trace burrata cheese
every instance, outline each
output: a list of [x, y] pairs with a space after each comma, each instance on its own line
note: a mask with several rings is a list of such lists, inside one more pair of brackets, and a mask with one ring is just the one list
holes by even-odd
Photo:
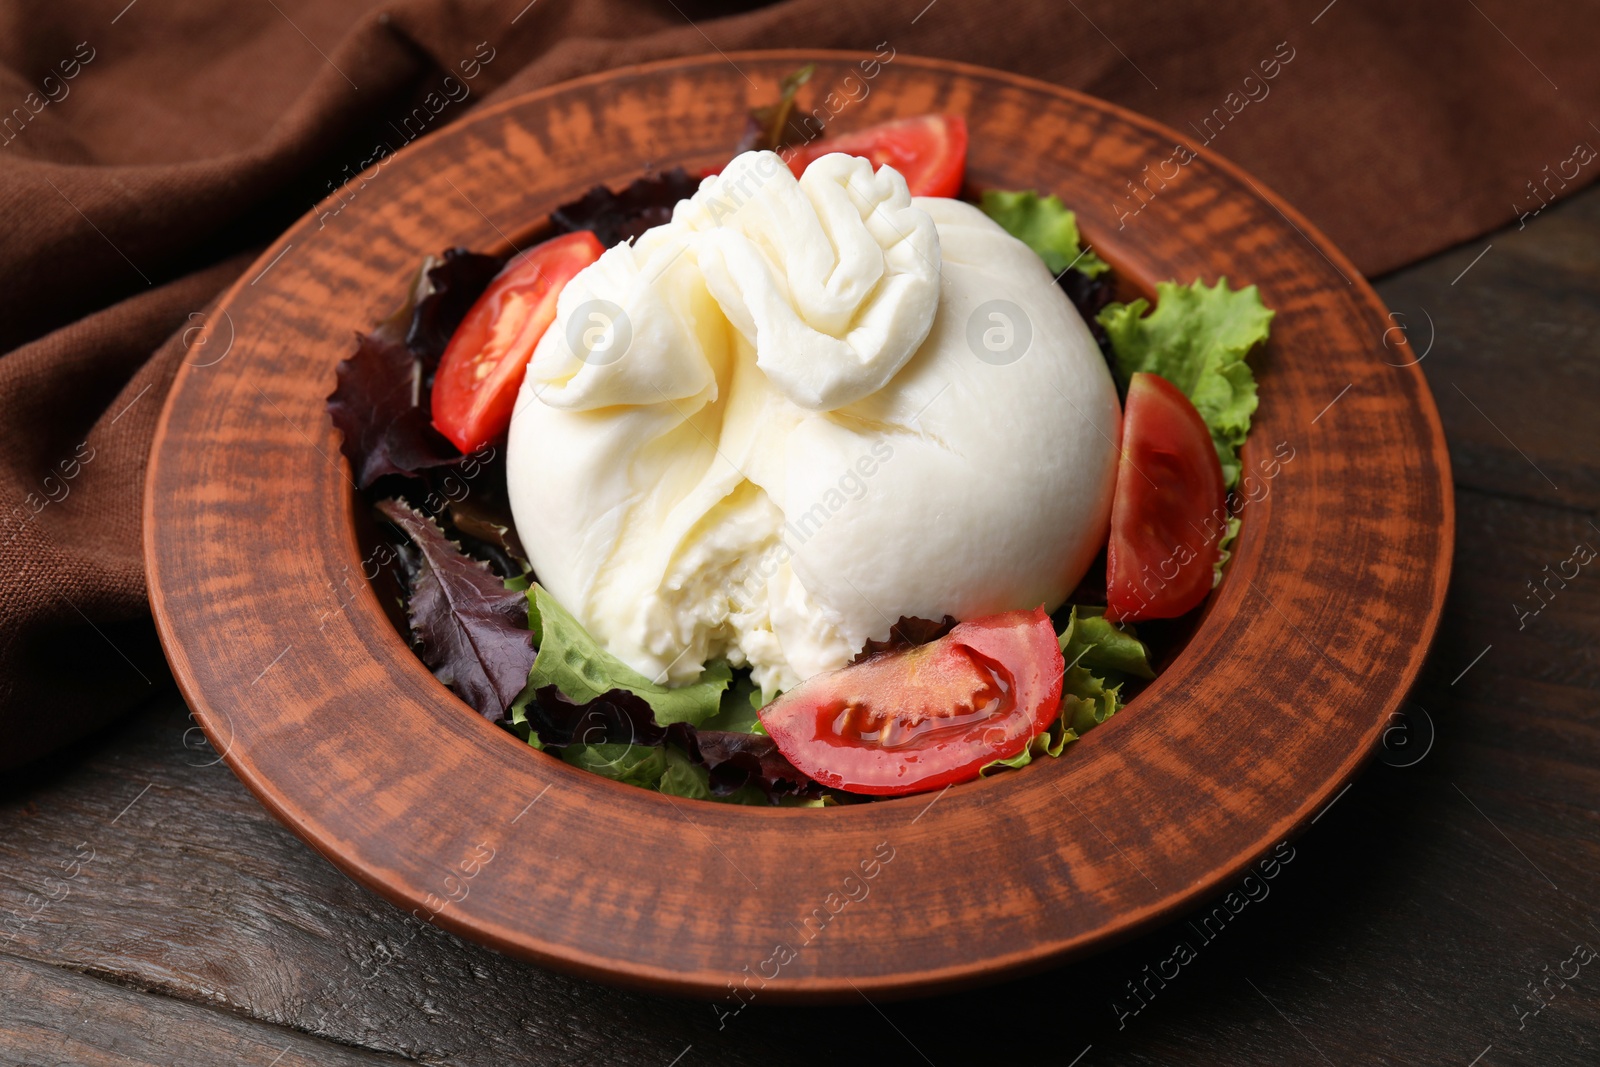
[[712, 658], [747, 666], [767, 694], [843, 665], [902, 616], [967, 618], [1064, 602], [1105, 541], [1118, 456], [1120, 412], [1114, 385], [1091, 333], [1036, 254], [967, 202], [911, 196], [897, 171], [838, 153], [815, 160], [798, 180], [773, 152], [745, 152], [676, 207], [671, 221], [607, 252], [564, 287], [555, 322], [537, 345], [512, 421], [508, 449], [509, 491], [517, 529], [540, 582], [611, 651], [652, 680], [671, 685], [693, 681]]

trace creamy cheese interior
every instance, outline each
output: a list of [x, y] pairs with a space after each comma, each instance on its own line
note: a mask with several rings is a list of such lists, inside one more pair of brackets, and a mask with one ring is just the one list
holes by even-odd
[[821, 157], [797, 180], [772, 152], [743, 153], [637, 242], [613, 247], [565, 286], [555, 322], [536, 349], [513, 419], [508, 450], [510, 496], [517, 527], [539, 579], [610, 650], [649, 678], [675, 685], [695, 680], [709, 658], [746, 665], [767, 693], [844, 664], [870, 639], [884, 639], [899, 616], [972, 618], [1014, 608], [1055, 607], [1067, 597], [1104, 543], [1116, 466], [1121, 414], [1113, 384], [1091, 334], [1037, 255], [968, 203], [910, 196], [900, 174], [842, 154]]

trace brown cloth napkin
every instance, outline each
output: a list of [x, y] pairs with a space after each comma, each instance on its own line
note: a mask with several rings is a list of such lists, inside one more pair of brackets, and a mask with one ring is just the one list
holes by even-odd
[[1051, 80], [1152, 115], [1247, 168], [1302, 209], [1369, 273], [1390, 269], [1533, 211], [1600, 172], [1584, 143], [1600, 146], [1599, 11], [1573, 2], [1529, 8], [1507, 0], [1154, 2], [1017, 0], [789, 0], [743, 14], [702, 0], [267, 0], [240, 4], [217, 0], [31, 0], [0, 6], [0, 424], [0, 763], [11, 767], [93, 731], [165, 676], [148, 619], [140, 546], [141, 481], [166, 389], [207, 306], [272, 236], [356, 171], [360, 151], [467, 59], [483, 63], [455, 119], [478, 104], [609, 67], [681, 54], [765, 47], [878, 48], [965, 60]]

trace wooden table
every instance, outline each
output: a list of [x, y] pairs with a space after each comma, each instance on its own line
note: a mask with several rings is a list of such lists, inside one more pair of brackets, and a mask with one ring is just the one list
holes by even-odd
[[[1600, 546], [1600, 189], [1384, 280], [1378, 288], [1417, 347], [1450, 436], [1460, 512], [1455, 583], [1429, 667], [1383, 753], [1293, 846], [1293, 858], [1226, 922], [1181, 921], [1096, 958], [1006, 985], [934, 1000], [811, 1009], [751, 1007], [721, 1029], [710, 1006], [617, 991], [513, 962], [415, 921], [354, 885], [272, 819], [218, 761], [170, 690], [89, 744], [3, 787], [0, 818], [0, 1064], [460, 1064], [748, 1065], [1030, 1063], [1069, 1065], [1600, 1065], [1600, 897], [1600, 659], [1600, 561], [1532, 593], [1582, 545]], [[1172, 961], [1180, 940], [1194, 953], [1181, 968]]]

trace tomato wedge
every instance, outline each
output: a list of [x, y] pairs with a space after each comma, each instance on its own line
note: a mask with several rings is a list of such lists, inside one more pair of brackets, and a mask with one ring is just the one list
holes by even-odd
[[797, 768], [825, 786], [863, 794], [900, 796], [977, 778], [983, 765], [1016, 755], [1060, 714], [1064, 662], [1053, 626], [1043, 610], [1009, 612], [959, 624], [947, 635], [925, 645], [879, 655], [803, 682], [762, 709], [758, 715], [781, 753]]
[[1114, 496], [1107, 560], [1107, 618], [1113, 621], [1179, 617], [1199, 605], [1212, 588], [1221, 523], [1225, 523], [1223, 478], [1219, 459], [1203, 417], [1177, 387], [1158, 375], [1143, 372], [1132, 375], [1125, 405], [1122, 450]]
[[793, 173], [798, 178], [809, 163], [823, 155], [838, 152], [866, 158], [876, 167], [890, 164], [906, 179], [911, 195], [953, 198], [959, 194], [964, 176], [968, 143], [968, 131], [964, 119], [956, 115], [931, 114], [881, 124], [831, 138], [827, 137], [784, 154]]
[[503, 435], [508, 429], [515, 402], [534, 348], [556, 315], [556, 300], [566, 283], [605, 251], [593, 232], [579, 231], [551, 239], [523, 252], [510, 260], [469, 310], [449, 342], [435, 374], [432, 395], [433, 426], [463, 452], [473, 452]]

